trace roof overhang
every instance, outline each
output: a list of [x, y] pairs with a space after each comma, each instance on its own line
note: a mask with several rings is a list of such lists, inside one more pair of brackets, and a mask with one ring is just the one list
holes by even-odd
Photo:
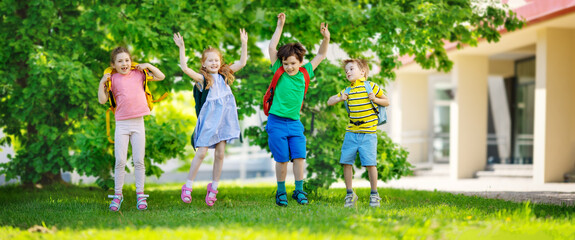
[[[537, 33], [540, 29], [551, 28], [564, 28], [575, 29], [575, 0], [555, 0], [551, 1], [547, 0], [528, 0], [514, 10], [518, 15], [526, 20], [526, 26], [513, 32], [507, 32], [504, 28], [501, 32], [501, 39], [497, 42], [488, 43], [486, 40], [480, 40], [477, 47], [465, 46], [461, 49], [457, 49], [455, 43], [446, 43], [445, 47], [450, 59], [459, 54], [468, 55], [482, 55], [497, 59], [506, 59], [519, 58], [535, 54], [535, 45], [537, 38]], [[399, 58], [404, 65], [395, 71], [399, 73], [416, 72], [421, 73], [432, 73], [436, 70], [426, 70], [421, 68], [417, 63], [413, 61], [413, 57], [406, 56]]]

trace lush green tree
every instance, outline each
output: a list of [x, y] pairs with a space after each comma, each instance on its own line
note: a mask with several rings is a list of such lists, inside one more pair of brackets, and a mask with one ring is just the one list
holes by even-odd
[[[492, 0], [480, 6], [471, 0], [351, 1], [335, 0], [303, 1], [299, 0], [265, 1], [232, 0], [226, 1], [194, 1], [160, 0], [126, 1], [2, 0], [0, 4], [1, 24], [0, 38], [3, 43], [0, 59], [0, 71], [5, 77], [0, 80], [0, 124], [7, 136], [0, 140], [0, 144], [12, 144], [17, 152], [10, 162], [1, 166], [8, 178], [20, 176], [23, 182], [49, 182], [58, 180], [60, 172], [75, 170], [87, 175], [99, 176], [101, 186], [109, 186], [113, 162], [112, 145], [105, 142], [104, 112], [107, 107], [97, 104], [97, 86], [103, 71], [109, 64], [109, 51], [117, 46], [128, 46], [136, 62], [152, 62], [166, 74], [167, 80], [150, 83], [153, 93], [188, 91], [192, 88], [190, 77], [183, 76], [178, 66], [178, 50], [172, 40], [173, 32], [181, 32], [185, 39], [190, 67], [199, 68], [199, 53], [208, 46], [220, 47], [227, 63], [239, 59], [239, 28], [246, 28], [250, 36], [248, 66], [237, 73], [238, 82], [233, 87], [238, 103], [240, 118], [253, 114], [261, 107], [261, 98], [270, 80], [269, 63], [255, 43], [269, 39], [275, 28], [277, 13], [286, 12], [287, 21], [280, 44], [299, 41], [310, 50], [307, 59], [312, 58], [321, 39], [319, 22], [328, 22], [332, 38], [330, 43], [339, 45], [350, 57], [365, 57], [383, 70], [370, 79], [383, 86], [393, 77], [393, 69], [399, 66], [398, 56], [411, 54], [422, 67], [448, 71], [451, 65], [444, 48], [444, 39], [473, 47], [480, 39], [498, 41], [500, 27], [511, 31], [523, 25], [512, 12], [496, 7]], [[308, 139], [308, 172], [314, 186], [327, 186], [342, 175], [337, 161], [347, 115], [341, 106], [327, 108], [325, 101], [347, 85], [340, 64], [324, 61], [319, 67], [305, 102], [302, 117]], [[183, 117], [175, 108], [170, 111], [156, 110], [156, 117], [146, 117], [147, 135], [147, 174], [162, 174], [153, 164], [184, 154], [184, 145], [189, 143], [189, 127], [196, 120]], [[406, 174], [409, 164], [405, 162], [407, 153], [380, 133], [380, 177], [384, 180]], [[246, 129], [245, 134], [252, 143], [267, 148], [267, 136], [261, 127]]]
[[[366, 58], [382, 70], [369, 78], [384, 87], [388, 80], [395, 77], [393, 70], [400, 66], [399, 56], [410, 55], [424, 68], [449, 72], [453, 63], [448, 59], [444, 45], [446, 40], [458, 43], [458, 47], [465, 45], [475, 46], [479, 40], [496, 41], [500, 38], [499, 29], [504, 28], [508, 31], [512, 31], [522, 26], [523, 22], [516, 17], [515, 13], [493, 1], [453, 0], [369, 1], [326, 1], [309, 2], [295, 1], [286, 1], [275, 6], [286, 6], [274, 12], [268, 11], [261, 38], [270, 39], [275, 27], [277, 12], [284, 11], [287, 17], [283, 35], [279, 45], [296, 41], [300, 42], [310, 50], [317, 47], [321, 39], [319, 28], [320, 22], [328, 22], [331, 35], [331, 42], [338, 45], [351, 57]], [[338, 160], [345, 127], [348, 120], [344, 106], [326, 107], [326, 101], [330, 96], [345, 88], [347, 81], [339, 64], [325, 61], [316, 69], [316, 78], [307, 94], [301, 118], [306, 130], [308, 153], [307, 157], [309, 190], [313, 190], [318, 187], [329, 187], [330, 184], [343, 177], [343, 172]], [[391, 141], [385, 133], [379, 132], [378, 167], [379, 179], [385, 181], [410, 174], [406, 150]], [[257, 109], [261, 109], [261, 99], [271, 78], [269, 71], [250, 79], [258, 82], [251, 83], [256, 94], [237, 100], [241, 102], [251, 102], [255, 96]], [[267, 136], [262, 126], [246, 129], [247, 135], [254, 144], [267, 148]], [[263, 4], [256, 7], [260, 9], [274, 8]], [[308, 52], [307, 59], [313, 58], [315, 52]], [[259, 82], [262, 76], [266, 77], [263, 83]]]

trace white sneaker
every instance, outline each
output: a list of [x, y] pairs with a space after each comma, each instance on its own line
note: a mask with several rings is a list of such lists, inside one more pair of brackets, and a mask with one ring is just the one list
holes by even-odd
[[355, 192], [350, 193], [352, 194], [347, 194], [345, 198], [345, 202], [344, 207], [355, 207], [356, 203], [358, 199], [358, 197]]
[[369, 205], [372, 207], [378, 207], [380, 206], [380, 202], [381, 198], [380, 198], [378, 193], [376, 194], [371, 194], [370, 197], [370, 201]]

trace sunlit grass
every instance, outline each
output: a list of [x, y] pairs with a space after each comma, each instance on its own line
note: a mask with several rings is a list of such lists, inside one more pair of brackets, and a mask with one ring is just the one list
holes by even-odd
[[348, 209], [343, 207], [344, 189], [323, 190], [310, 195], [310, 205], [300, 206], [290, 198], [288, 208], [276, 207], [274, 200], [275, 187], [271, 185], [254, 185], [224, 184], [220, 187], [216, 206], [208, 207], [204, 202], [206, 190], [204, 185], [194, 187], [192, 204], [184, 204], [180, 199], [180, 184], [148, 185], [145, 192], [150, 195], [148, 211], [136, 210], [136, 199], [133, 187], [126, 187], [124, 191], [125, 199], [120, 212], [116, 213], [108, 211], [109, 200], [106, 192], [96, 187], [50, 187], [42, 189], [22, 189], [18, 187], [0, 187], [0, 239], [73, 239], [84, 238], [107, 239], [118, 237], [130, 239], [211, 239], [218, 238], [241, 239], [406, 239], [418, 238], [431, 239], [482, 239], [486, 238], [543, 239], [572, 239], [575, 234], [574, 207], [510, 202], [437, 192], [379, 189], [383, 199], [381, 207], [375, 209], [368, 206], [369, 189], [356, 189], [360, 199], [358, 208]]

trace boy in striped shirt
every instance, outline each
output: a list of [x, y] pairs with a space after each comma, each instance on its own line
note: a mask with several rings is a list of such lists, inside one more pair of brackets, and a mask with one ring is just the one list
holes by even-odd
[[343, 101], [347, 100], [349, 108], [349, 113], [350, 121], [347, 126], [344, 141], [342, 145], [340, 161], [344, 169], [344, 176], [347, 192], [345, 199], [345, 207], [354, 207], [358, 198], [352, 188], [353, 168], [357, 153], [359, 153], [361, 164], [367, 169], [371, 187], [370, 202], [370, 206], [375, 207], [379, 207], [380, 198], [377, 190], [377, 137], [376, 133], [378, 120], [377, 115], [372, 106], [370, 101], [381, 106], [389, 106], [389, 101], [377, 84], [369, 81], [372, 91], [369, 95], [365, 87], [365, 82], [369, 72], [369, 67], [366, 61], [362, 59], [349, 59], [343, 61], [343, 66], [345, 70], [347, 79], [351, 82], [349, 94], [344, 90], [329, 98], [327, 103], [331, 106]]

